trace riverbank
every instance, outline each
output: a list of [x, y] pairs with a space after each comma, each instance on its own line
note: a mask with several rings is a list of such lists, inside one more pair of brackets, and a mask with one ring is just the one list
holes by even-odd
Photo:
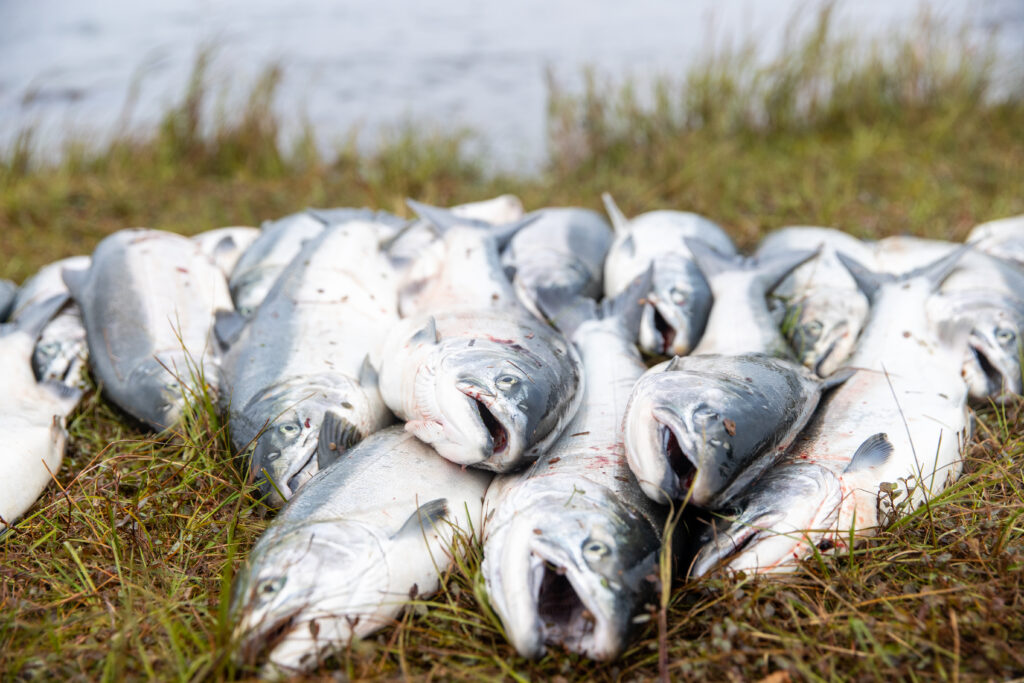
[[[698, 211], [723, 224], [740, 246], [751, 247], [766, 231], [788, 224], [831, 225], [865, 238], [901, 233], [960, 240], [975, 223], [1024, 212], [1024, 85], [997, 95], [990, 90], [992, 66], [979, 46], [957, 44], [924, 28], [913, 40], [871, 51], [829, 36], [826, 22], [770, 67], [752, 67], [742, 53], [718, 54], [697, 70], [646, 93], [593, 78], [582, 97], [551, 93], [549, 162], [535, 175], [496, 175], [471, 151], [466, 134], [398, 130], [369, 153], [350, 146], [325, 159], [310, 132], [294, 146], [281, 147], [271, 101], [278, 75], [270, 69], [244, 109], [206, 121], [205, 57], [198, 61], [192, 88], [152, 135], [120, 138], [101, 151], [72, 147], [58, 164], [36, 160], [27, 141], [0, 160], [0, 276], [22, 280], [47, 261], [90, 250], [103, 235], [126, 226], [150, 226], [189, 234], [224, 225], [255, 224], [310, 206], [363, 205], [404, 213], [405, 196], [445, 205], [512, 191], [530, 208], [563, 204], [600, 208], [599, 192], [610, 191], [628, 215], [661, 207]], [[349, 649], [328, 664], [350, 678], [400, 677], [457, 679], [628, 680], [656, 677], [662, 668], [675, 679], [908, 679], [1007, 678], [1024, 671], [1024, 572], [1024, 413], [1021, 401], [981, 409], [961, 482], [848, 556], [815, 558], [799, 575], [784, 577], [716, 577], [694, 582], [675, 581], [664, 592], [665, 629], [652, 618], [618, 662], [600, 665], [557, 651], [534, 663], [515, 656], [482, 595], [477, 549], [447, 580], [444, 593], [413, 608], [395, 627]], [[70, 421], [71, 443], [62, 471], [17, 531], [0, 541], [0, 671], [11, 678], [217, 680], [255, 674], [233, 669], [227, 650], [231, 629], [227, 608], [232, 573], [266, 525], [215, 410], [199, 409], [178, 438], [165, 442], [137, 429], [92, 392]]]

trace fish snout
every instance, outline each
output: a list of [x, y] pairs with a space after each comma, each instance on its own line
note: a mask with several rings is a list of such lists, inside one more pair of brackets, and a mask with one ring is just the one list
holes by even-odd
[[685, 498], [692, 490], [700, 469], [699, 455], [693, 448], [689, 437], [690, 431], [684, 418], [674, 407], [655, 407], [652, 411], [652, 426], [659, 454], [666, 466], [665, 477], [661, 486], [668, 496], [677, 500]]

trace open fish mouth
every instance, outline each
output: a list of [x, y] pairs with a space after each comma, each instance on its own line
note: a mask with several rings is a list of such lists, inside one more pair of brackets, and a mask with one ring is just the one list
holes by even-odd
[[483, 395], [478, 388], [468, 385], [458, 387], [472, 401], [479, 422], [487, 433], [489, 441], [489, 447], [492, 456], [500, 456], [508, 451], [510, 443], [510, 431], [487, 403], [483, 399]]
[[[670, 496], [677, 499], [685, 497], [691, 489], [698, 473], [698, 461], [695, 454], [687, 452], [683, 445], [685, 441], [672, 424], [672, 416], [655, 409], [654, 416], [661, 455], [671, 471], [675, 476], [675, 485], [665, 492]], [[666, 484], [672, 483], [666, 478]]]
[[676, 353], [685, 353], [686, 349], [679, 351], [675, 350], [678, 331], [662, 313], [654, 303], [648, 302], [644, 307], [642, 323], [650, 338], [648, 343], [650, 347], [649, 350], [665, 355], [672, 355]]
[[598, 618], [599, 613], [594, 605], [590, 604], [589, 595], [577, 586], [574, 568], [554, 557], [557, 553], [543, 552], [541, 548], [533, 547], [530, 558], [531, 582], [536, 613], [544, 645], [563, 646], [573, 651], [597, 656]]
[[301, 608], [284, 614], [269, 624], [262, 623], [250, 626], [243, 633], [238, 633], [239, 643], [236, 656], [239, 663], [248, 666], [254, 666], [264, 660], [284, 641], [297, 625], [297, 618], [301, 613]]

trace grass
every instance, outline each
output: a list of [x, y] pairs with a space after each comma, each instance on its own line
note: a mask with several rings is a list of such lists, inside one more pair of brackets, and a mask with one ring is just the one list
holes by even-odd
[[[190, 90], [154, 132], [125, 134], [103, 150], [73, 145], [57, 164], [37, 160], [29, 132], [0, 162], [0, 276], [21, 280], [54, 258], [89, 252], [102, 236], [119, 228], [142, 225], [190, 233], [229, 224], [255, 224], [309, 206], [368, 205], [400, 212], [406, 195], [441, 205], [515, 191], [528, 207], [567, 203], [598, 208], [600, 191], [610, 190], [627, 213], [665, 207], [695, 210], [719, 221], [742, 246], [752, 246], [765, 231], [786, 224], [830, 224], [867, 238], [899, 233], [958, 239], [977, 222], [1024, 212], [1024, 83], [995, 98], [989, 81], [993, 60], [968, 41], [926, 21], [912, 38], [869, 46], [837, 36], [827, 13], [778, 60], [759, 67], [750, 48], [717, 53], [683, 78], [664, 78], [647, 93], [591, 75], [583, 94], [567, 94], [551, 83], [551, 159], [538, 174], [513, 176], [485, 171], [484, 159], [468, 153], [467, 136], [397, 129], [371, 153], [349, 144], [328, 159], [319, 154], [311, 131], [292, 145], [281, 144], [271, 102], [278, 73], [270, 70], [238, 117], [204, 120], [207, 58], [200, 56]], [[397, 626], [346, 650], [328, 664], [350, 678], [402, 677], [457, 679], [635, 680], [659, 676], [659, 657], [671, 678], [702, 680], [1003, 679], [1024, 673], [1024, 410], [1020, 401], [980, 408], [963, 478], [928, 506], [899, 520], [849, 555], [817, 558], [795, 576], [720, 576], [670, 584], [661, 629], [655, 613], [620, 660], [602, 665], [557, 651], [534, 663], [517, 657], [505, 641], [482, 592], [477, 546], [448, 578], [445, 591], [408, 612]], [[235, 670], [226, 655], [231, 626], [226, 611], [232, 574], [266, 524], [218, 416], [209, 404], [193, 411], [179, 434], [158, 437], [137, 428], [92, 391], [71, 419], [69, 453], [57, 478], [14, 532], [0, 540], [0, 678], [220, 680], [255, 674]]]

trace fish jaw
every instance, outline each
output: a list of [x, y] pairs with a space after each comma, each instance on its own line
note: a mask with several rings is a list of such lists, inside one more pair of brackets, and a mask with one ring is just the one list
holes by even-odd
[[624, 445], [628, 465], [635, 476], [643, 492], [652, 500], [660, 504], [667, 504], [679, 496], [680, 491], [678, 475], [672, 470], [663, 454], [663, 426], [654, 419], [653, 414], [655, 407], [654, 402], [645, 391], [645, 387], [650, 385], [652, 375], [644, 375], [636, 384], [625, 412], [623, 421]]
[[799, 310], [798, 323], [788, 335], [789, 341], [801, 363], [822, 377], [827, 377], [840, 367], [852, 353], [867, 315], [867, 308], [859, 298], [856, 305], [846, 301], [852, 294], [844, 292], [845, 298], [832, 297], [795, 304]]
[[1024, 388], [1024, 381], [1022, 381], [1021, 350], [1015, 336], [1010, 344], [1001, 344], [993, 335], [974, 328], [969, 336], [963, 368], [963, 374], [971, 396], [975, 398], [999, 397], [1004, 394], [1020, 394]]
[[386, 624], [377, 616], [387, 595], [389, 571], [381, 541], [371, 528], [357, 523], [333, 521], [305, 525], [261, 538], [246, 565], [236, 578], [231, 609], [236, 624], [233, 637], [235, 659], [241, 664], [251, 666], [263, 664], [263, 673], [277, 676], [292, 675], [312, 670], [329, 654], [344, 646], [353, 638], [365, 635]]

